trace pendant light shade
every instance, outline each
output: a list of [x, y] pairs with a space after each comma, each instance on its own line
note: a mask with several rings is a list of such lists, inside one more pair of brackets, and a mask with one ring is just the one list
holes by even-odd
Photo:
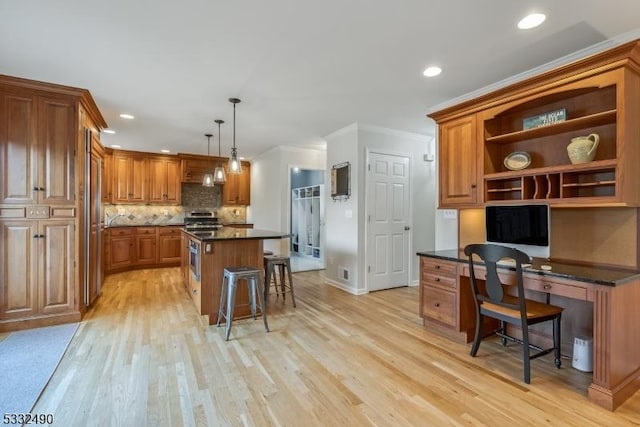
[[236, 104], [241, 102], [241, 100], [237, 98], [229, 98], [229, 102], [233, 103], [233, 145], [230, 158], [228, 163], [227, 170], [229, 174], [242, 174], [242, 167], [241, 162], [238, 158], [237, 154], [237, 150], [235, 141], [236, 119]]
[[221, 138], [220, 125], [225, 121], [218, 119], [214, 122], [218, 124], [219, 133], [218, 131], [218, 157], [217, 166], [215, 169], [213, 176], [213, 182], [216, 184], [224, 184], [226, 181], [226, 174], [224, 168], [222, 167], [221, 152], [221, 141], [220, 143]]
[[[208, 172], [204, 174], [203, 182], [202, 185], [206, 187], [213, 187], [214, 185], [214, 177], [212, 173]], [[207, 157], [209, 160], [210, 154], [210, 138], [214, 135], [210, 134], [204, 134], [207, 138], [208, 142], [207, 153]]]

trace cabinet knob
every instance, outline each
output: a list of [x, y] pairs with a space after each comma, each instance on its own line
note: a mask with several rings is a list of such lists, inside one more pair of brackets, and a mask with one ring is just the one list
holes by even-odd
[[438, 265], [435, 266], [436, 269], [440, 269], [440, 266]]
[[552, 288], [552, 287], [553, 286], [547, 284], [542, 287], [546, 290], [548, 290]]
[[440, 281], [440, 278], [435, 278], [435, 281], [438, 282]]
[[471, 188], [474, 189], [477, 187], [476, 184], [471, 184]]
[[440, 303], [437, 302], [433, 305], [436, 307], [440, 307]]

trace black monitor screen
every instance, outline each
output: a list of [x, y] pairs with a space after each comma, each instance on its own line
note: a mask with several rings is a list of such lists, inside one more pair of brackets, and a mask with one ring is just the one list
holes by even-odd
[[486, 225], [487, 241], [500, 243], [515, 244], [522, 244], [540, 246], [549, 246], [549, 207], [546, 205], [520, 205], [518, 206], [486, 206]]

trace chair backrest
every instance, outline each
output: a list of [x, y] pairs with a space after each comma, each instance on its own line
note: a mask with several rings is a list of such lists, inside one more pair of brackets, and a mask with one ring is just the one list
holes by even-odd
[[[529, 256], [523, 252], [516, 249], [499, 245], [489, 244], [470, 244], [463, 249], [469, 260], [469, 264], [472, 288], [477, 308], [480, 301], [489, 301], [495, 304], [519, 310], [526, 314], [526, 305], [525, 301], [522, 271], [522, 264], [530, 261]], [[518, 305], [511, 304], [504, 302], [504, 294], [503, 285], [498, 275], [497, 268], [497, 264], [501, 259], [514, 259], [517, 279]], [[485, 282], [486, 294], [480, 292], [476, 279], [473, 255], [477, 255], [484, 263], [486, 268], [486, 275]]]

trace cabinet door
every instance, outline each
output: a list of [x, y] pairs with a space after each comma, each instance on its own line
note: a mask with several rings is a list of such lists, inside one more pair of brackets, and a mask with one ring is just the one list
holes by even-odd
[[115, 154], [112, 159], [113, 173], [113, 181], [114, 203], [124, 202], [128, 202], [129, 198], [129, 187], [131, 163], [131, 157], [122, 156]]
[[167, 178], [166, 163], [165, 159], [157, 158], [151, 158], [149, 161], [149, 188], [148, 201], [151, 203], [161, 203], [165, 201], [167, 184]]
[[106, 153], [103, 157], [101, 173], [101, 199], [103, 203], [111, 203], [113, 199], [112, 195], [113, 179], [112, 180], [113, 170], [112, 161], [113, 157], [111, 153]]
[[238, 175], [232, 174], [227, 174], [227, 182], [223, 185], [222, 198], [222, 205], [250, 205], [250, 164], [246, 162], [242, 162], [242, 174]]
[[36, 239], [38, 247], [39, 267], [38, 297], [40, 313], [50, 314], [73, 311], [75, 301], [74, 286], [76, 282], [75, 267], [75, 220], [63, 221], [41, 221], [39, 227], [40, 238]]
[[439, 207], [473, 206], [477, 201], [477, 156], [476, 125], [476, 116], [472, 115], [464, 118], [441, 124], [439, 133], [440, 137], [439, 144], [439, 168], [440, 188]]
[[176, 158], [177, 159], [166, 159], [166, 181], [165, 202], [172, 204], [181, 204], [181, 164], [180, 160]]
[[74, 100], [40, 98], [38, 105], [40, 126], [39, 141], [38, 147], [40, 155], [40, 166], [38, 170], [39, 203], [61, 205], [75, 205], [75, 172], [76, 110]]
[[139, 265], [148, 264], [155, 264], [157, 259], [156, 244], [157, 239], [155, 233], [151, 235], [135, 235], [135, 263]]
[[35, 250], [37, 240], [37, 230], [33, 221], [0, 221], [0, 318], [5, 319], [24, 317], [37, 313], [37, 259]]
[[160, 235], [158, 238], [158, 261], [163, 264], [178, 263], [181, 261], [181, 239], [179, 234], [174, 235]]
[[126, 154], [113, 154], [113, 166], [114, 176], [113, 181], [114, 203], [124, 202], [122, 203], [133, 202], [142, 203], [146, 201], [147, 181], [147, 159], [141, 156], [133, 156]]
[[127, 267], [132, 264], [133, 256], [133, 236], [129, 235], [120, 236], [118, 235], [111, 235], [109, 238], [108, 263], [108, 270], [114, 270]]
[[133, 157], [131, 164], [131, 175], [130, 188], [129, 201], [138, 202], [146, 202], [147, 184], [147, 160], [143, 157]]
[[37, 159], [37, 137], [36, 132], [37, 122], [34, 98], [9, 94], [0, 94], [0, 203], [30, 204], [37, 203], [38, 192], [36, 185], [38, 164]]

